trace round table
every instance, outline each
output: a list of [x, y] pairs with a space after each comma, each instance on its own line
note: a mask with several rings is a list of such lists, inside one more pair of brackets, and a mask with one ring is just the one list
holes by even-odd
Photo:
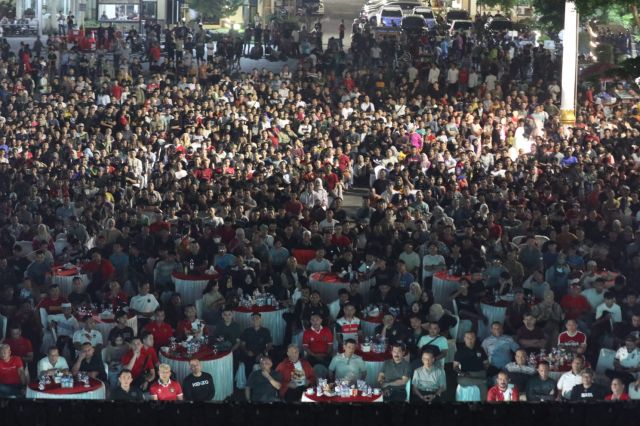
[[[317, 272], [310, 275], [309, 280], [309, 285], [311, 289], [316, 290], [320, 293], [321, 299], [326, 305], [338, 299], [338, 292], [343, 289], [349, 290], [350, 285], [350, 281], [342, 281], [340, 277], [333, 273]], [[375, 279], [369, 279], [360, 281], [359, 291], [363, 298], [365, 303], [367, 303], [371, 287], [373, 287], [375, 283]]]
[[[213, 378], [215, 389], [214, 401], [221, 401], [232, 395], [233, 391], [233, 356], [232, 352], [224, 352], [216, 353], [208, 349], [202, 350], [193, 357], [201, 361], [202, 370], [210, 374]], [[171, 366], [171, 370], [175, 373], [177, 380], [182, 383], [185, 377], [191, 374], [189, 367], [189, 361], [191, 358], [177, 354], [169, 353], [165, 350], [161, 349], [159, 353], [159, 359], [161, 363], [165, 363]]]
[[252, 325], [251, 317], [254, 312], [258, 312], [261, 314], [262, 322], [262, 326], [270, 330], [273, 345], [276, 346], [282, 345], [284, 341], [284, 335], [286, 327], [286, 323], [282, 315], [289, 310], [286, 308], [276, 308], [272, 306], [261, 306], [245, 307], [239, 306], [234, 309], [234, 317], [236, 321], [240, 326], [242, 330], [253, 326]]
[[88, 284], [89, 280], [87, 275], [82, 273], [79, 269], [75, 267], [68, 269], [61, 267], [54, 267], [52, 271], [52, 283], [57, 284], [60, 288], [62, 295], [66, 297], [73, 291], [72, 284], [74, 278], [79, 277], [82, 281], [85, 286]]
[[[450, 306], [451, 298], [451, 293], [459, 289], [459, 282], [462, 277], [454, 275], [449, 275], [447, 271], [440, 271], [433, 274], [432, 289], [434, 303], [440, 304], [446, 307]], [[475, 274], [463, 276], [473, 282], [474, 281], [481, 278], [481, 274]]]
[[373, 317], [368, 316], [361, 319], [361, 328], [364, 336], [369, 337], [373, 337], [375, 334], [375, 330], [378, 325], [382, 324], [383, 319], [383, 315], [381, 313], [380, 315]]
[[301, 402], [312, 403], [377, 403], [385, 401], [381, 392], [379, 395], [375, 395], [365, 396], [361, 395], [348, 397], [330, 397], [325, 395], [317, 396], [314, 388], [314, 392], [311, 394], [304, 392], [301, 398]]
[[183, 304], [195, 304], [196, 300], [202, 298], [203, 292], [211, 280], [219, 278], [217, 273], [209, 275], [205, 274], [196, 274], [196, 275], [174, 272], [171, 276], [175, 286], [175, 291], [181, 294]]
[[44, 390], [38, 390], [39, 383], [35, 382], [28, 384], [26, 391], [26, 398], [31, 399], [73, 399], [96, 400], [104, 400], [106, 395], [104, 383], [96, 379], [90, 378], [89, 387], [85, 387], [83, 383], [75, 381], [73, 388], [63, 388], [58, 384], [52, 383], [46, 386]]
[[381, 371], [385, 361], [392, 359], [392, 355], [389, 351], [382, 353], [366, 352], [362, 352], [359, 348], [356, 350], [356, 354], [362, 357], [365, 363], [366, 367], [366, 377], [365, 379], [368, 385], [374, 387], [379, 385], [377, 380], [379, 372]]

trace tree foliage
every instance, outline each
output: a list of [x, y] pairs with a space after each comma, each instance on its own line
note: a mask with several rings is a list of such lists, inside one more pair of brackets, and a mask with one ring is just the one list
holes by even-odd
[[213, 18], [211, 17], [224, 18], [229, 17], [235, 13], [237, 9], [243, 5], [244, 0], [190, 0], [189, 3], [190, 8], [196, 10], [204, 18]]
[[[640, 20], [638, 16], [638, 0], [575, 0], [576, 6], [582, 21], [589, 19], [599, 17], [611, 22], [612, 13], [619, 19], [619, 23], [633, 23], [640, 28]], [[544, 26], [550, 27], [556, 29], [562, 28], [564, 20], [564, 2], [561, 0], [531, 0], [531, 3], [537, 13], [540, 17], [540, 23]]]

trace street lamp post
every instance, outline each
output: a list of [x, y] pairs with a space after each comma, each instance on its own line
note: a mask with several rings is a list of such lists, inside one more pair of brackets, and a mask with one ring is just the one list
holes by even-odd
[[578, 15], [574, 1], [565, 1], [565, 8], [562, 67], [561, 84], [561, 96], [560, 119], [561, 123], [565, 125], [571, 125], [575, 124], [576, 118], [576, 99], [577, 67], [578, 31]]
[[37, 19], [37, 24], [38, 28], [37, 29], [37, 36], [42, 37], [43, 18], [42, 13], [42, 0], [36, 0], [36, 11], [35, 11]]

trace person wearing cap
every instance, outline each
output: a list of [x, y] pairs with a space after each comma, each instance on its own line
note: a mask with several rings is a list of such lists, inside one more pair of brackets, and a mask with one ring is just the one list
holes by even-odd
[[72, 304], [67, 302], [62, 304], [61, 303], [62, 313], [53, 315], [48, 315], [47, 319], [48, 323], [48, 328], [56, 335], [55, 344], [61, 355], [65, 355], [65, 350], [68, 349], [71, 355], [75, 349], [73, 346], [73, 340], [74, 334], [81, 328], [77, 319], [73, 314]]

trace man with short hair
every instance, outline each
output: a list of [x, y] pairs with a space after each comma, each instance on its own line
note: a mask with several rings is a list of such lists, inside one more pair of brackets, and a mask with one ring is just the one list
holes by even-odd
[[60, 353], [57, 347], [53, 346], [47, 350], [47, 355], [38, 362], [37, 367], [37, 372], [38, 376], [43, 374], [51, 376], [55, 375], [59, 371], [69, 370], [68, 364], [65, 358], [60, 356]]
[[182, 385], [185, 400], [190, 401], [211, 401], [215, 394], [215, 390], [213, 378], [209, 373], [203, 371], [200, 360], [196, 359], [191, 359], [189, 362], [190, 374], [184, 378]]
[[471, 331], [467, 331], [464, 336], [464, 344], [459, 346], [455, 353], [453, 365], [454, 370], [458, 372], [458, 384], [464, 386], [474, 385], [478, 387], [480, 391], [482, 400], [486, 399], [487, 388], [486, 383], [487, 378], [486, 371], [489, 366], [489, 361], [487, 355], [482, 347], [478, 345], [475, 332]]
[[251, 373], [247, 381], [247, 385], [245, 389], [245, 395], [247, 402], [265, 403], [278, 401], [278, 392], [282, 386], [281, 382], [282, 378], [280, 374], [276, 371], [272, 371], [273, 362], [269, 356], [262, 354], [259, 359], [260, 368]]
[[619, 348], [616, 352], [614, 360], [614, 370], [607, 369], [605, 373], [607, 377], [611, 379], [618, 378], [627, 386], [636, 380], [637, 373], [640, 372], [640, 350], [637, 345], [638, 341], [633, 335], [629, 335], [625, 340], [625, 344]]
[[137, 386], [131, 386], [133, 381], [133, 377], [131, 371], [127, 369], [120, 370], [118, 377], [118, 384], [116, 388], [111, 393], [111, 399], [115, 400], [134, 401], [143, 401], [143, 396], [142, 392]]
[[75, 332], [73, 336], [73, 344], [76, 350], [80, 350], [81, 346], [85, 343], [89, 343], [98, 350], [101, 350], [103, 346], [103, 340], [102, 333], [95, 329], [97, 321], [92, 317], [88, 317], [85, 322], [85, 326], [81, 329]]
[[9, 328], [9, 336], [3, 342], [11, 347], [11, 353], [16, 356], [20, 357], [25, 365], [29, 365], [33, 361], [34, 353], [31, 341], [28, 339], [22, 336], [22, 329], [20, 325], [14, 322]]
[[322, 326], [322, 316], [318, 313], [312, 313], [310, 320], [311, 326], [304, 331], [302, 340], [307, 359], [312, 366], [319, 364], [328, 366], [330, 361], [333, 348], [333, 334], [329, 327]]
[[510, 381], [516, 385], [520, 391], [524, 392], [526, 389], [527, 383], [531, 377], [535, 375], [536, 371], [534, 367], [528, 364], [528, 356], [525, 349], [519, 348], [515, 354], [515, 360], [507, 364], [504, 369], [509, 373]]
[[342, 343], [349, 339], [353, 339], [357, 341], [361, 332], [361, 319], [355, 316], [356, 310], [354, 306], [350, 303], [346, 303], [343, 308], [344, 315], [336, 320], [336, 335], [339, 343]]
[[77, 276], [72, 279], [72, 292], [68, 296], [68, 300], [73, 306], [75, 309], [79, 306], [86, 306], [91, 304], [91, 299], [90, 295], [86, 291], [86, 287], [81, 277]]
[[27, 377], [25, 373], [24, 365], [20, 357], [12, 355], [10, 345], [2, 343], [4, 344], [0, 344], [0, 397], [13, 397], [18, 396], [22, 393], [22, 388], [27, 382]]
[[523, 326], [520, 327], [517, 332], [516, 339], [519, 345], [529, 353], [535, 352], [545, 348], [546, 342], [546, 338], [544, 332], [541, 327], [536, 327], [536, 319], [529, 311], [523, 315]]
[[150, 322], [151, 318], [156, 312], [160, 305], [154, 295], [150, 293], [150, 283], [144, 281], [139, 287], [139, 293], [131, 298], [129, 303], [130, 311], [138, 317], [138, 329], [142, 329]]
[[108, 341], [114, 342], [116, 337], [122, 337], [125, 342], [130, 342], [134, 336], [134, 332], [132, 328], [127, 325], [128, 319], [128, 313], [121, 310], [116, 312], [115, 317], [116, 326], [110, 330], [108, 337]]
[[527, 384], [526, 397], [527, 401], [531, 402], [538, 401], [554, 401], [556, 398], [556, 383], [553, 379], [549, 377], [549, 373], [550, 367], [548, 361], [542, 361], [538, 364], [537, 371], [538, 375], [530, 379]]
[[329, 370], [336, 381], [342, 380], [346, 380], [354, 384], [357, 380], [364, 379], [366, 375], [366, 366], [362, 358], [355, 354], [356, 346], [356, 341], [353, 339], [348, 339], [343, 343], [344, 352], [334, 356], [329, 366]]
[[557, 384], [557, 388], [559, 392], [559, 396], [566, 399], [570, 399], [573, 388], [577, 385], [582, 383], [581, 373], [584, 366], [584, 360], [581, 356], [576, 356], [573, 360], [571, 364], [571, 370], [564, 373], [562, 375], [558, 380]]
[[404, 344], [396, 342], [391, 344], [391, 359], [385, 361], [381, 370], [378, 375], [377, 380], [383, 390], [385, 401], [398, 402], [405, 401], [407, 397], [406, 390], [406, 385], [410, 378], [410, 369], [409, 362], [404, 359], [405, 351]]
[[68, 346], [70, 355], [75, 349], [73, 342], [73, 338], [75, 334], [80, 328], [79, 322], [73, 314], [72, 305], [71, 303], [64, 303], [61, 305], [62, 309], [62, 314], [48, 315], [49, 326], [50, 330], [55, 331], [57, 336], [56, 345], [61, 355], [65, 356], [65, 350]]
[[311, 365], [307, 360], [300, 358], [299, 350], [296, 344], [290, 344], [287, 348], [287, 356], [276, 368], [276, 372], [280, 373], [282, 380], [280, 381], [281, 385], [279, 390], [280, 398], [288, 402], [296, 402], [300, 401], [302, 394], [306, 388], [314, 386], [316, 379], [314, 371]]
[[576, 319], [568, 319], [565, 324], [566, 331], [562, 332], [558, 337], [558, 346], [575, 354], [581, 355], [585, 353], [587, 346], [587, 342], [586, 335], [582, 332], [578, 330], [578, 325]]
[[143, 327], [142, 331], [144, 332], [151, 333], [154, 337], [154, 346], [156, 350], [163, 346], [169, 345], [170, 339], [174, 335], [174, 331], [170, 324], [166, 323], [165, 320], [166, 314], [164, 308], [159, 307], [155, 310], [155, 314], [152, 321]]
[[519, 392], [517, 387], [509, 384], [509, 375], [506, 371], [501, 371], [498, 375], [496, 381], [496, 385], [489, 389], [487, 396], [487, 402], [519, 401]]
[[418, 343], [418, 347], [422, 350], [429, 350], [434, 356], [437, 367], [444, 369], [444, 361], [448, 352], [448, 341], [445, 336], [440, 335], [440, 328], [438, 323], [433, 322], [428, 325], [428, 335], [422, 337]]
[[261, 313], [255, 312], [251, 315], [252, 326], [245, 329], [240, 336], [241, 346], [242, 352], [238, 353], [239, 360], [245, 364], [245, 372], [248, 378], [256, 362], [256, 357], [261, 354], [270, 352], [272, 345], [272, 339], [270, 331], [262, 325]]
[[141, 388], [145, 392], [155, 378], [155, 366], [153, 360], [153, 355], [149, 349], [145, 348], [143, 343], [140, 337], [134, 337], [130, 345], [131, 349], [122, 357], [121, 362], [124, 368], [131, 371], [134, 385]]
[[157, 381], [151, 385], [149, 392], [152, 400], [163, 401], [170, 401], [183, 400], [184, 397], [181, 385], [176, 381], [171, 380], [171, 367], [167, 364], [160, 364], [158, 368], [158, 374], [159, 376]]
[[78, 356], [71, 369], [72, 374], [75, 375], [81, 371], [86, 372], [91, 377], [106, 382], [107, 378], [103, 362], [100, 355], [96, 354], [96, 350], [90, 342], [84, 342], [81, 346], [81, 348], [78, 353]]

